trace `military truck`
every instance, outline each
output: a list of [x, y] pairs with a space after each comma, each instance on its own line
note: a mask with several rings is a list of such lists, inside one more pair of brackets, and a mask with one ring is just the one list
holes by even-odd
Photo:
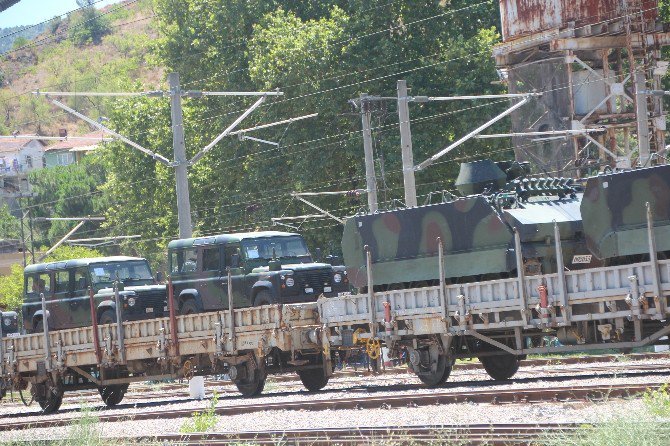
[[92, 322], [90, 305], [89, 286], [93, 289], [97, 322], [103, 324], [116, 322], [116, 307], [113, 286], [118, 281], [119, 292], [123, 305], [122, 312], [124, 321], [139, 320], [167, 315], [167, 301], [165, 285], [158, 284], [154, 277], [147, 261], [142, 258], [118, 256], [80, 259], [29, 265], [24, 270], [24, 302], [22, 306], [23, 324], [27, 333], [40, 332], [43, 328], [43, 314], [40, 295], [45, 294], [49, 330], [56, 330], [89, 326]]
[[203, 237], [175, 240], [168, 243], [168, 258], [176, 302], [182, 315], [228, 308], [228, 267], [231, 273], [233, 306], [237, 308], [282, 303], [314, 302], [321, 294], [330, 297], [349, 293], [349, 280], [344, 267], [314, 261], [302, 236], [295, 233], [267, 231], [260, 232], [225, 234]]

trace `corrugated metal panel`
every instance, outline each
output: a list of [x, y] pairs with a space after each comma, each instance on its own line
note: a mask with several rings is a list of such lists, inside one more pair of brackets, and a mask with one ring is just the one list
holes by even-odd
[[[617, 0], [499, 0], [503, 35], [503, 41], [512, 40], [519, 37], [555, 28], [566, 28], [569, 22], [574, 22], [576, 27], [593, 24], [597, 24], [603, 21], [621, 18], [622, 14], [621, 1]], [[640, 4], [647, 20], [653, 20], [658, 16], [657, 8], [658, 0], [628, 0], [629, 8], [635, 10], [635, 3]]]

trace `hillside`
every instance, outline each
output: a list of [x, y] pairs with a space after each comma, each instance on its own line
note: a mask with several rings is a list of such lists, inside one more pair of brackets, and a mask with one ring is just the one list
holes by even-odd
[[0, 54], [4, 54], [11, 49], [15, 41], [20, 38], [31, 40], [43, 33], [47, 27], [47, 24], [40, 24], [36, 26], [21, 26], [4, 28], [0, 28]]
[[[108, 31], [98, 42], [84, 41], [81, 37], [83, 17], [80, 13], [71, 14], [61, 20], [54, 20], [45, 25], [45, 29], [21, 49], [7, 51], [0, 61], [3, 83], [0, 96], [3, 118], [0, 122], [0, 131], [6, 134], [15, 130], [24, 133], [57, 134], [59, 128], [67, 127], [71, 135], [89, 131], [89, 127], [71, 118], [59, 115], [57, 120], [43, 98], [36, 98], [26, 93], [37, 89], [64, 91], [82, 91], [94, 89], [112, 91], [129, 86], [129, 80], [140, 84], [155, 85], [162, 77], [162, 71], [149, 63], [150, 45], [157, 35], [153, 25], [154, 16], [150, 0], [130, 1], [108, 6], [96, 13], [105, 23]], [[107, 109], [106, 101], [74, 97], [67, 101], [73, 106], [96, 117], [104, 115]]]

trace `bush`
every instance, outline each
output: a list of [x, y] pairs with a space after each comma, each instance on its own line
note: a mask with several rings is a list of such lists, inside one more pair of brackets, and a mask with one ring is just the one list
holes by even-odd
[[215, 427], [218, 421], [218, 417], [215, 412], [218, 401], [218, 396], [215, 391], [207, 409], [201, 412], [193, 412], [191, 419], [186, 420], [180, 429], [180, 432], [185, 433], [206, 432]]
[[104, 36], [110, 32], [110, 28], [108, 18], [104, 16], [100, 16], [93, 6], [88, 6], [81, 10], [81, 12], [71, 17], [69, 28], [68, 37], [75, 45], [82, 46], [90, 44], [99, 44]]

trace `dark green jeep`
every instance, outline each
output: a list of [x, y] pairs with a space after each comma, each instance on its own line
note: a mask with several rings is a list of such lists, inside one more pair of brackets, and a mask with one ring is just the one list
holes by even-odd
[[110, 323], [116, 321], [116, 307], [113, 286], [115, 281], [119, 280], [120, 298], [123, 303], [122, 314], [125, 321], [167, 316], [167, 301], [165, 285], [158, 285], [153, 276], [148, 262], [140, 257], [112, 257], [90, 258], [30, 265], [24, 269], [24, 302], [22, 309], [24, 327], [27, 333], [42, 331], [43, 315], [40, 294], [44, 292], [48, 319], [48, 327], [52, 330], [89, 326], [92, 322], [88, 287], [93, 288], [96, 315], [98, 323]]
[[196, 238], [175, 240], [168, 244], [169, 261], [175, 298], [181, 314], [228, 309], [227, 267], [231, 269], [233, 302], [235, 308], [281, 303], [314, 302], [321, 294], [332, 297], [349, 291], [349, 282], [344, 268], [325, 263], [315, 263], [301, 235], [292, 233], [268, 231], [262, 232], [227, 234]]

